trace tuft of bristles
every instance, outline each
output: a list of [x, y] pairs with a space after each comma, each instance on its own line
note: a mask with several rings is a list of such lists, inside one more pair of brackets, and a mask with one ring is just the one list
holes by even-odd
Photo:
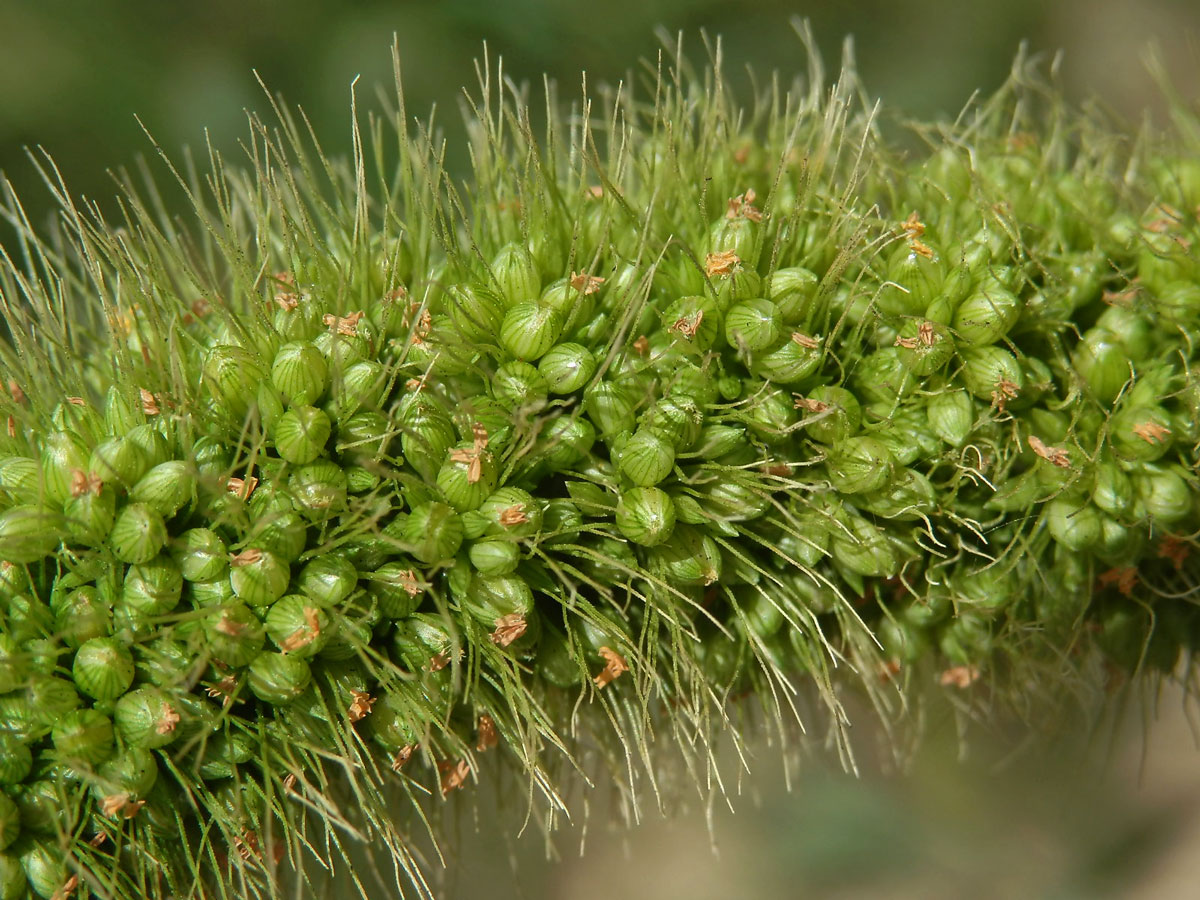
[[[466, 110], [473, 174], [455, 183], [432, 124], [410, 125], [401, 90], [364, 119], [352, 101], [354, 156], [331, 161], [305, 121], [274, 100], [272, 124], [253, 116], [243, 164], [162, 161], [192, 206], [184, 220], [168, 214], [153, 177], [123, 179], [119, 222], [72, 198], [48, 157], [40, 165], [62, 213], [49, 236], [33, 227], [10, 189], [3, 212], [19, 237], [0, 263], [0, 599], [0, 802], [0, 898], [90, 891], [98, 897], [268, 897], [344, 878], [365, 897], [380, 878], [403, 894], [431, 895], [412, 836], [439, 837], [441, 814], [486, 780], [524, 786], [531, 816], [551, 832], [580, 784], [613, 784], [630, 821], [690, 780], [706, 799], [725, 791], [716, 746], [771, 727], [783, 743], [829, 747], [853, 769], [849, 708], [873, 706], [897, 760], [907, 752], [932, 692], [969, 720], [1094, 708], [1129, 684], [1195, 677], [1200, 466], [1200, 120], [1179, 105], [1172, 131], [1129, 134], [1095, 114], [1071, 109], [1022, 54], [1006, 86], [947, 125], [910, 125], [898, 140], [857, 81], [849, 52], [830, 84], [801, 25], [810, 61], [806, 77], [762, 84], [744, 107], [724, 77], [719, 43], [698, 70], [674, 43], [636, 80], [584, 94], [567, 110], [547, 85], [545, 130], [535, 134], [527, 93], [485, 60]], [[366, 844], [370, 872], [344, 862]]]

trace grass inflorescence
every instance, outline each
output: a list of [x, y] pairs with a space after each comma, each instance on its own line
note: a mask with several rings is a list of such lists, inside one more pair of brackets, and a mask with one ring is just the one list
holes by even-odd
[[118, 219], [73, 199], [48, 159], [41, 166], [62, 212], [51, 234], [33, 228], [10, 190], [4, 213], [19, 236], [0, 268], [7, 339], [0, 343], [0, 897], [268, 896], [333, 875], [369, 891], [368, 874], [346, 868], [347, 848], [363, 842], [401, 891], [428, 892], [411, 836], [438, 832], [439, 808], [483, 780], [519, 777], [534, 816], [552, 826], [579, 780], [615, 783], [630, 815], [685, 774], [704, 790], [721, 790], [715, 747], [721, 735], [796, 722], [853, 766], [846, 706], [868, 700], [902, 749], [929, 686], [976, 718], [1096, 698], [1126, 683], [1191, 675], [1197, 613], [1200, 284], [1200, 123], [1180, 105], [1171, 130], [1128, 134], [1097, 114], [1071, 109], [1021, 56], [1007, 85], [948, 124], [909, 126], [898, 140], [847, 64], [830, 84], [814, 55], [805, 78], [757, 84], [750, 106], [737, 102], [715, 45], [700, 69], [672, 45], [641, 77], [563, 107], [550, 86], [537, 132], [526, 94], [485, 63], [466, 110], [473, 174], [456, 183], [431, 125], [410, 126], [401, 93], [355, 122], [352, 159], [329, 160], [305, 121], [277, 103], [271, 125], [254, 117], [241, 166], [216, 154], [165, 168], [192, 205], [185, 219], [170, 216], [153, 178], [124, 180]]

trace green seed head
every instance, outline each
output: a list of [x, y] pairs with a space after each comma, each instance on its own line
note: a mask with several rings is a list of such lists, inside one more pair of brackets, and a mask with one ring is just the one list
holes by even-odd
[[429, 502], [414, 508], [405, 525], [403, 538], [411, 547], [412, 554], [420, 561], [429, 564], [453, 558], [462, 543], [464, 534], [462, 520], [452, 508], [443, 503]]
[[802, 267], [790, 267], [776, 270], [766, 280], [764, 286], [765, 296], [775, 304], [785, 325], [797, 325], [806, 324], [813, 306], [820, 280], [814, 272]]
[[577, 343], [563, 343], [555, 346], [543, 356], [538, 365], [538, 370], [544, 379], [551, 393], [560, 394], [568, 394], [581, 390], [591, 379], [596, 369], [597, 363], [591, 351]]
[[123, 507], [117, 514], [108, 539], [108, 543], [117, 559], [130, 564], [146, 563], [158, 555], [167, 542], [168, 534], [161, 515], [147, 504], [135, 502]]
[[306, 660], [296, 655], [266, 651], [259, 654], [250, 665], [248, 672], [248, 684], [254, 695], [264, 702], [274, 705], [287, 705], [298, 699], [304, 692], [311, 680], [311, 670]]
[[253, 611], [243, 603], [234, 601], [214, 607], [205, 621], [204, 634], [207, 647], [213, 658], [221, 663], [234, 668], [240, 668], [249, 664], [260, 652], [265, 641], [263, 625]]
[[297, 587], [319, 606], [328, 609], [340, 604], [357, 588], [358, 572], [348, 560], [336, 555], [326, 554], [317, 557], [306, 564], [297, 578]]
[[545, 404], [549, 391], [549, 387], [545, 379], [535, 367], [525, 362], [511, 361], [500, 366], [491, 380], [491, 388], [496, 399], [507, 406], [517, 408], [538, 408]]
[[520, 548], [515, 542], [499, 538], [474, 541], [469, 547], [468, 554], [471, 563], [479, 574], [486, 577], [508, 575], [515, 571], [521, 558]]
[[675, 527], [676, 517], [675, 508], [670, 496], [657, 487], [636, 487], [622, 493], [616, 510], [616, 525], [621, 534], [634, 543], [644, 546], [655, 546], [667, 540]]
[[14, 735], [0, 732], [0, 785], [11, 785], [18, 784], [27, 778], [32, 768], [33, 762], [32, 754], [28, 746]]
[[76, 471], [89, 471], [87, 452], [79, 438], [67, 432], [53, 432], [44, 439], [41, 455], [42, 487], [46, 501], [57, 505], [65, 502], [70, 495]]
[[314, 346], [307, 342], [291, 342], [282, 346], [274, 358], [271, 370], [271, 382], [289, 406], [314, 406], [324, 395], [328, 384], [328, 366], [324, 355]]
[[195, 498], [196, 478], [194, 471], [187, 463], [180, 461], [167, 461], [157, 465], [140, 478], [128, 494], [132, 500], [146, 504], [165, 519], [171, 518], [182, 508]]
[[606, 439], [622, 432], [633, 430], [636, 426], [635, 401], [627, 390], [610, 382], [601, 382], [586, 390], [584, 397], [584, 406], [586, 413], [600, 435]]
[[512, 306], [505, 315], [499, 334], [500, 344], [507, 353], [519, 360], [529, 362], [538, 360], [552, 348], [562, 333], [563, 323], [561, 315], [553, 309], [541, 306], [537, 301], [525, 301]]
[[536, 263], [528, 249], [512, 242], [503, 246], [493, 259], [490, 268], [490, 273], [500, 294], [504, 298], [506, 307], [510, 308], [522, 302], [536, 300], [541, 292], [541, 282]]
[[84, 642], [76, 653], [72, 668], [72, 675], [76, 686], [82, 693], [101, 702], [115, 700], [127, 691], [132, 684], [135, 672], [133, 658], [127, 647], [115, 638], [97, 637]]
[[206, 583], [225, 578], [228, 572], [228, 551], [225, 543], [216, 533], [207, 528], [193, 528], [184, 532], [171, 541], [170, 551], [184, 579], [189, 582]]
[[367, 586], [373, 596], [378, 600], [381, 613], [386, 617], [393, 619], [403, 619], [413, 614], [420, 605], [424, 588], [411, 564], [393, 561], [385, 564], [367, 577]]
[[181, 708], [166, 691], [156, 687], [141, 687], [122, 695], [114, 707], [113, 720], [117, 733], [127, 747], [140, 748], [150, 750], [166, 746], [180, 735]]
[[290, 569], [287, 563], [272, 553], [256, 548], [250, 548], [232, 556], [230, 560], [230, 582], [235, 595], [246, 604], [253, 607], [264, 607], [271, 604], [285, 593], [290, 577]]
[[880, 490], [890, 483], [893, 477], [894, 461], [886, 446], [876, 438], [865, 436], [854, 436], [835, 446], [832, 450], [826, 464], [830, 479], [837, 490], [843, 493], [865, 493]]
[[276, 451], [284, 460], [297, 465], [312, 462], [322, 454], [332, 433], [332, 424], [329, 418], [322, 410], [309, 406], [293, 406], [280, 417], [273, 430], [273, 435]]
[[655, 432], [644, 428], [638, 430], [624, 445], [616, 459], [619, 470], [635, 485], [645, 487], [656, 485], [672, 473], [675, 463], [674, 447]]
[[272, 605], [265, 620], [267, 634], [282, 653], [307, 659], [313, 657], [323, 649], [331, 637], [330, 620], [328, 614], [311, 599], [303, 595], [292, 594], [281, 598]]
[[952, 332], [960, 346], [971, 347], [981, 347], [999, 341], [1012, 327], [1021, 314], [1022, 303], [1012, 292], [997, 284], [993, 283], [969, 296], [958, 306], [951, 324]]
[[121, 603], [144, 616], [158, 616], [171, 611], [179, 603], [183, 585], [183, 578], [180, 568], [168, 554], [160, 554], [147, 562], [131, 566], [126, 575], [121, 594]]
[[450, 451], [437, 476], [437, 486], [444, 500], [460, 513], [477, 508], [495, 489], [498, 476], [497, 466], [493, 455], [477, 441], [460, 443]]
[[727, 310], [724, 319], [724, 337], [731, 347], [755, 353], [768, 350], [778, 344], [783, 335], [783, 324], [778, 308], [771, 301], [759, 298], [740, 302], [735, 304]]
[[292, 471], [288, 480], [288, 487], [301, 512], [314, 522], [325, 521], [343, 511], [347, 504], [348, 484], [344, 470], [333, 461], [320, 460], [299, 466]]
[[114, 750], [114, 733], [112, 720], [93, 709], [81, 709], [69, 713], [56, 723], [51, 734], [56, 758], [64, 763], [94, 765], [111, 756]]

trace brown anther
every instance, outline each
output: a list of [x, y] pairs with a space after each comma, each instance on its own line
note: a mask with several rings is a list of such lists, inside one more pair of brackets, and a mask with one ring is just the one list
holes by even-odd
[[736, 252], [730, 250], [707, 254], [705, 262], [705, 274], [710, 278], [717, 276], [726, 276], [730, 275], [739, 268], [741, 261]]
[[6, 430], [9, 437], [12, 438], [16, 438], [16, 423], [15, 419], [12, 415], [8, 415], [6, 422]]
[[897, 659], [890, 659], [880, 663], [879, 670], [879, 674], [880, 680], [885, 682], [893, 680], [900, 672], [902, 668], [901, 662]]
[[815, 399], [805, 398], [798, 394], [794, 394], [794, 408], [799, 409], [803, 409], [809, 412], [818, 413], [824, 412], [830, 408], [829, 404]]
[[1174, 565], [1177, 571], [1181, 570], [1190, 553], [1187, 543], [1173, 535], [1166, 535], [1160, 542], [1157, 549], [1157, 554], [1159, 558], [1170, 560]]
[[143, 411], [145, 415], [150, 416], [158, 415], [160, 412], [158, 401], [154, 394], [144, 388], [139, 388], [139, 393]]
[[1108, 305], [1126, 308], [1131, 307], [1138, 294], [1137, 289], [1132, 289], [1124, 291], [1118, 292], [1105, 290], [1102, 294], [1102, 301]]
[[933, 249], [918, 239], [914, 237], [909, 242], [909, 247], [911, 251], [927, 259], [932, 259], [934, 255]]
[[230, 556], [230, 565], [236, 567], [247, 565], [260, 561], [263, 556], [263, 551], [257, 548], [248, 548]]
[[432, 316], [428, 309], [423, 309], [420, 313], [416, 321], [411, 338], [412, 345], [424, 345], [432, 329]]
[[965, 689], [978, 679], [979, 671], [976, 666], [961, 665], [952, 667], [942, 672], [939, 678], [940, 686], [954, 686], [960, 689]]
[[215, 699], [219, 697], [222, 698], [222, 706], [229, 706], [232, 701], [232, 696], [237, 684], [236, 678], [232, 675], [226, 675], [216, 683], [205, 688], [206, 694], [211, 698]]
[[405, 383], [405, 389], [409, 392], [416, 392], [422, 389], [424, 385], [423, 380], [415, 378], [410, 378]]
[[420, 593], [422, 589], [414, 570], [408, 569], [400, 572], [397, 577], [397, 582], [401, 588], [407, 592], [410, 596], [416, 596]]
[[767, 464], [763, 469], [764, 473], [776, 477], [788, 477], [791, 473], [791, 469], [787, 464], [781, 463]]
[[1156, 422], [1151, 421], [1147, 421], [1134, 426], [1132, 430], [1134, 434], [1151, 444], [1163, 443], [1168, 435], [1171, 433], [1170, 429]]
[[294, 792], [297, 781], [297, 776], [293, 773], [288, 773], [282, 781], [282, 785], [285, 791]]
[[98, 848], [108, 841], [108, 833], [101, 831], [96, 833], [93, 837], [88, 840], [88, 845], [94, 848]]
[[241, 635], [245, 630], [247, 626], [243, 623], [237, 621], [230, 618], [227, 612], [224, 612], [213, 627], [217, 631], [222, 634], [235, 638]]
[[917, 337], [903, 337], [897, 336], [894, 342], [894, 346], [896, 346], [912, 350], [916, 349], [919, 343]]
[[163, 702], [160, 710], [161, 716], [156, 726], [156, 732], [161, 735], [171, 734], [182, 719], [169, 702]]
[[499, 735], [493, 718], [487, 714], [481, 714], [478, 719], [476, 751], [484, 752], [498, 745], [499, 741]]
[[1065, 449], [1051, 447], [1047, 445], [1034, 435], [1030, 435], [1028, 442], [1030, 448], [1036, 455], [1061, 468], [1070, 468], [1070, 461], [1068, 453]]
[[481, 479], [482, 471], [481, 451], [476, 448], [459, 448], [451, 451], [449, 457], [451, 461], [467, 464], [467, 476], [468, 484], [475, 484]]
[[75, 891], [79, 884], [79, 879], [78, 875], [73, 874], [51, 895], [51, 900], [67, 900]]
[[806, 349], [817, 349], [820, 345], [820, 339], [805, 334], [800, 332], [792, 332], [791, 336], [791, 340], [798, 345]]
[[921, 237], [925, 231], [925, 226], [919, 219], [918, 213], [914, 210], [900, 226], [910, 239], [915, 239]]
[[99, 497], [103, 486], [102, 480], [96, 474], [77, 469], [73, 469], [71, 475], [71, 481], [70, 492], [73, 497], [78, 498], [89, 492]]
[[750, 147], [747, 145], [742, 145], [735, 150], [733, 154], [733, 158], [736, 164], [741, 165], [745, 165], [749, 158], [750, 154]]
[[287, 311], [293, 310], [298, 306], [300, 298], [300, 294], [293, 292], [280, 292], [275, 294], [274, 301], [282, 310]]
[[1008, 136], [1008, 145], [1015, 150], [1022, 150], [1031, 148], [1036, 146], [1037, 142], [1037, 137], [1033, 133], [1027, 132], [1016, 132]]
[[306, 624], [298, 628], [279, 644], [281, 652], [287, 653], [309, 645], [320, 635], [319, 613], [317, 609], [305, 606], [302, 611]]
[[932, 323], [926, 320], [921, 322], [918, 328], [917, 338], [925, 346], [929, 347], [933, 346], [936, 341], [936, 332]]
[[598, 649], [599, 654], [605, 661], [605, 668], [592, 679], [598, 688], [603, 688], [612, 682], [623, 673], [629, 671], [628, 665], [623, 657], [610, 648], [603, 646]]
[[392, 770], [398, 772], [411, 758], [416, 749], [417, 745], [410, 744], [402, 747], [395, 755], [392, 760], [391, 765]]
[[632, 344], [633, 349], [641, 356], [645, 356], [648, 354], [650, 345], [648, 338], [644, 335], [637, 338]]
[[226, 484], [226, 490], [244, 501], [249, 499], [259, 482], [256, 477], [248, 475], [244, 478], [232, 477], [227, 479]]
[[428, 671], [435, 672], [442, 670], [450, 663], [450, 656], [446, 653], [438, 653], [431, 657], [428, 667]]
[[690, 340], [694, 337], [704, 317], [704, 310], [696, 310], [695, 312], [680, 317], [670, 326], [668, 330], [678, 333]]
[[72, 396], [65, 398], [70, 405], [81, 407], [85, 407], [87, 405], [85, 399], [81, 397]]
[[498, 521], [501, 526], [508, 527], [528, 523], [529, 519], [522, 504], [515, 504], [502, 510], [498, 516]]
[[258, 836], [253, 830], [246, 829], [240, 837], [235, 837], [234, 842], [234, 846], [242, 860], [249, 860], [252, 856], [260, 858], [261, 854]]
[[376, 701], [367, 692], [351, 689], [352, 701], [348, 710], [348, 716], [351, 722], [358, 722], [367, 716], [370, 712], [373, 705]]
[[495, 620], [495, 628], [490, 637], [491, 641], [501, 647], [508, 647], [525, 633], [527, 625], [525, 617], [519, 613], [510, 613]]
[[408, 291], [403, 285], [391, 290], [384, 294], [383, 299], [386, 303], [394, 303], [406, 301], [408, 297]]
[[1131, 597], [1138, 582], [1138, 570], [1134, 567], [1129, 566], [1109, 569], [1098, 577], [1099, 584], [1103, 587], [1114, 585], [1121, 594], [1127, 597]]
[[1018, 387], [1015, 383], [1002, 376], [996, 383], [995, 388], [991, 394], [992, 404], [998, 411], [1004, 412], [1007, 404], [1010, 400], [1017, 398], [1019, 392]]
[[585, 296], [598, 292], [601, 285], [605, 282], [605, 278], [597, 276], [593, 276], [583, 273], [576, 273], [572, 272], [569, 281], [570, 286]]
[[441, 775], [440, 783], [443, 796], [456, 789], [463, 787], [470, 773], [470, 768], [465, 760], [459, 760], [455, 762], [443, 761], [438, 762], [438, 768]]
[[102, 799], [100, 805], [101, 811], [105, 816], [116, 817], [123, 809], [128, 802], [130, 798], [128, 793], [119, 793], [106, 796]]
[[590, 197], [597, 199], [603, 197], [604, 190], [602, 185], [591, 185], [587, 187], [586, 192]]
[[365, 317], [365, 312], [360, 311], [350, 313], [343, 317], [330, 314], [325, 314], [322, 318], [323, 323], [333, 332], [347, 336], [357, 336], [357, 323]]
[[752, 205], [756, 198], [756, 194], [753, 189], [747, 189], [744, 193], [728, 200], [726, 219], [744, 218], [754, 222], [761, 222], [763, 213]]
[[23, 404], [26, 399], [25, 393], [15, 380], [11, 379], [7, 382], [8, 391], [13, 400], [19, 404]]
[[274, 278], [276, 281], [289, 286], [295, 286], [295, 279], [293, 274], [287, 271], [282, 271], [275, 273]]
[[208, 300], [204, 298], [198, 298], [190, 304], [191, 313], [197, 318], [204, 318], [210, 312], [210, 304]]

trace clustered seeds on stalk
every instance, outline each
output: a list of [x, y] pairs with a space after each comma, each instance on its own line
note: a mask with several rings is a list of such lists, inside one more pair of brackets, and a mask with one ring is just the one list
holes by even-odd
[[429, 893], [410, 835], [437, 828], [437, 808], [514, 768], [555, 821], [571, 779], [608, 771], [630, 804], [670, 766], [717, 786], [715, 741], [744, 727], [821, 726], [850, 765], [845, 697], [865, 696], [895, 735], [932, 686], [968, 715], [998, 714], [1144, 679], [1194, 676], [1200, 424], [1200, 121], [1179, 107], [1173, 131], [1129, 136], [1096, 116], [1070, 110], [1021, 57], [1006, 87], [947, 126], [915, 127], [921, 149], [900, 151], [849, 67], [829, 86], [817, 61], [788, 89], [775, 78], [743, 108], [722, 76], [719, 48], [699, 73], [673, 47], [643, 80], [584, 96], [567, 115], [550, 89], [546, 132], [535, 136], [524, 92], [485, 67], [467, 116], [474, 175], [456, 184], [433, 131], [409, 127], [402, 99], [355, 126], [353, 159], [333, 162], [283, 106], [273, 127], [253, 117], [246, 166], [166, 166], [194, 207], [188, 222], [166, 216], [154, 184], [124, 184], [119, 221], [73, 199], [48, 159], [41, 166], [62, 213], [51, 237], [33, 228], [10, 190], [4, 212], [19, 236], [0, 269], [6, 336], [0, 347], [0, 897], [271, 896], [286, 884], [342, 875], [350, 846], [372, 841], [404, 890]]

